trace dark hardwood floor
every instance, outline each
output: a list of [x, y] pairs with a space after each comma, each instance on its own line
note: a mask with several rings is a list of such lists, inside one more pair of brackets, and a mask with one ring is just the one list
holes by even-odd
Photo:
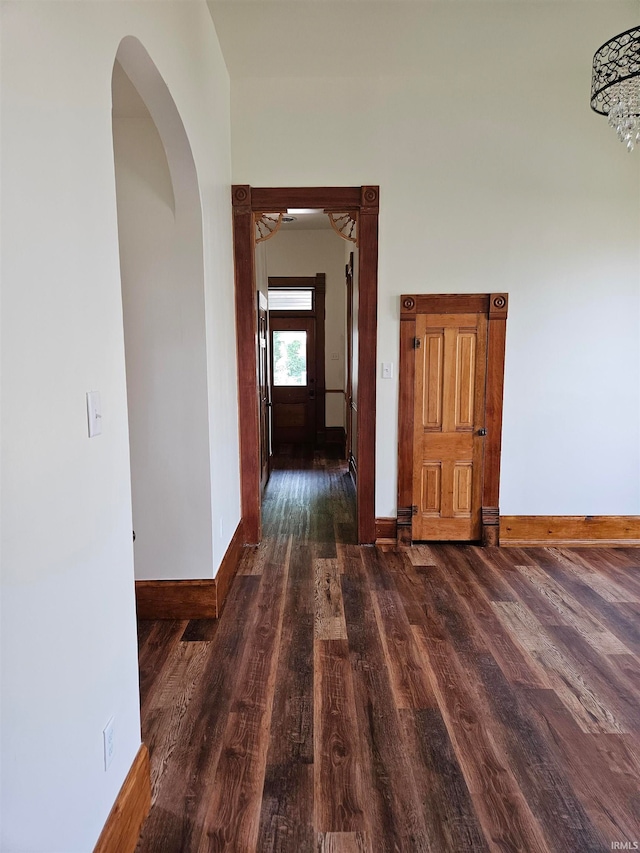
[[355, 546], [353, 489], [341, 461], [289, 456], [273, 471], [264, 505], [264, 544], [247, 550], [220, 621], [139, 623], [143, 738], [151, 752], [153, 805], [138, 847], [139, 853], [177, 853], [181, 851], [380, 853], [384, 851], [473, 851], [587, 853], [640, 846], [640, 550], [487, 549], [445, 545], [402, 549]]

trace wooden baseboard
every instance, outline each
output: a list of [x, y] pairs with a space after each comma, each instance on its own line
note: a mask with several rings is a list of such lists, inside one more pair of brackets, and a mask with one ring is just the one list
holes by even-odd
[[547, 546], [570, 547], [627, 547], [640, 546], [640, 516], [502, 516], [500, 520], [500, 545], [507, 547]]
[[140, 835], [141, 829], [150, 809], [151, 797], [149, 754], [146, 746], [142, 744], [121, 788], [94, 849], [94, 853], [134, 853]]
[[345, 456], [346, 444], [346, 430], [342, 427], [327, 427], [325, 430], [325, 442], [329, 445], [340, 446], [342, 458]]
[[227, 594], [240, 562], [244, 541], [244, 524], [241, 520], [227, 549], [215, 579], [135, 581], [137, 615], [139, 619], [176, 619], [183, 620], [216, 618], [220, 616]]
[[228, 592], [239, 566], [245, 542], [244, 525], [241, 519], [224, 556], [215, 579], [216, 587], [216, 618], [221, 615]]
[[390, 518], [376, 518], [375, 523], [376, 545], [393, 545], [397, 544], [397, 519], [392, 517]]
[[206, 580], [161, 580], [135, 581], [137, 617], [142, 620], [157, 619], [172, 619], [181, 620], [217, 618], [217, 592], [215, 579]]

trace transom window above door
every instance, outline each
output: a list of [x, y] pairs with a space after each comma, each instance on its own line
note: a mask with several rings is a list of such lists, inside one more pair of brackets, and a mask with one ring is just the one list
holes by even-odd
[[270, 311], [289, 311], [293, 312], [310, 311], [314, 311], [314, 292], [313, 288], [301, 289], [285, 288], [281, 289], [275, 288], [269, 288], [268, 295], [268, 306]]

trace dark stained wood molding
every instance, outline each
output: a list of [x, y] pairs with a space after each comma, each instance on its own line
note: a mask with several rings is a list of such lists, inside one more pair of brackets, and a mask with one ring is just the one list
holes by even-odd
[[354, 262], [354, 252], [350, 251], [348, 262], [345, 266], [346, 312], [346, 361], [345, 416], [346, 420], [345, 425], [346, 436], [345, 445], [345, 456], [349, 464], [349, 472], [353, 478], [350, 462], [353, 452], [352, 438], [353, 426], [352, 418], [353, 372], [353, 284]]
[[361, 544], [372, 544], [375, 540], [375, 429], [378, 241], [379, 186], [328, 188], [257, 188], [246, 185], [233, 185], [232, 190], [236, 300], [242, 507], [247, 543], [257, 544], [261, 539], [258, 404], [256, 359], [257, 337], [255, 310], [255, 290], [253, 212], [281, 212], [290, 207], [321, 208], [333, 212], [356, 211], [358, 215], [359, 281], [360, 293], [358, 315], [359, 349], [358, 408], [368, 416], [360, 419], [357, 450], [358, 468], [356, 481], [357, 499], [357, 537]]
[[149, 812], [151, 804], [151, 788], [149, 754], [146, 746], [142, 743], [121, 788], [94, 849], [94, 853], [135, 853], [142, 826]]
[[262, 188], [252, 187], [251, 192], [251, 203], [254, 211], [278, 212], [283, 211], [290, 207], [309, 207], [312, 200], [314, 208], [343, 212], [349, 210], [358, 210], [361, 205], [361, 187], [302, 187], [294, 188], [290, 187]]
[[480, 313], [489, 314], [490, 294], [415, 294], [411, 295], [402, 295], [401, 300], [401, 319], [413, 317], [417, 314], [444, 313], [448, 314], [465, 313]]
[[337, 444], [344, 443], [346, 433], [345, 432], [345, 428], [341, 426], [326, 427], [327, 443], [333, 444]]
[[508, 310], [508, 294], [489, 294], [489, 310], [485, 412], [485, 425], [487, 432], [484, 449], [482, 507], [487, 508], [495, 508], [495, 514], [486, 530], [483, 523], [483, 540], [486, 544], [499, 545], [500, 539], [499, 502], [504, 376], [505, 361], [506, 325]]
[[185, 579], [183, 580], [150, 580], [136, 581], [135, 585], [137, 616], [140, 620], [153, 619], [211, 619], [217, 617], [217, 595], [215, 579]]
[[326, 444], [336, 446], [339, 448], [341, 458], [345, 458], [346, 442], [346, 432], [344, 427], [326, 427], [324, 437]]
[[502, 516], [500, 525], [502, 546], [512, 547], [543, 546], [570, 547], [621, 547], [640, 546], [640, 516]]
[[416, 315], [426, 313], [446, 314], [481, 313], [488, 317], [487, 361], [485, 407], [485, 425], [487, 432], [484, 449], [482, 501], [482, 541], [484, 545], [499, 545], [501, 524], [499, 509], [499, 493], [506, 325], [508, 310], [508, 295], [503, 293], [490, 294], [414, 294], [401, 296], [399, 382], [398, 481], [398, 543], [410, 545], [412, 523], [411, 506], [413, 498], [413, 437], [415, 362], [413, 344], [416, 328]]
[[215, 579], [216, 585], [216, 617], [220, 617], [232, 582], [237, 572], [242, 556], [245, 543], [245, 529], [244, 520], [241, 519], [229, 544], [219, 568]]
[[[413, 445], [414, 413], [415, 359], [413, 346], [416, 330], [416, 316], [414, 312], [407, 317], [403, 312], [401, 316], [400, 331], [399, 380], [399, 415], [398, 450], [397, 540], [404, 545], [410, 545], [412, 536], [412, 515], [411, 508], [413, 497]], [[415, 301], [412, 296], [404, 299], [403, 307], [410, 301], [415, 308]]]
[[244, 545], [244, 524], [241, 520], [227, 549], [215, 579], [158, 580], [136, 581], [135, 586], [137, 614], [138, 619], [177, 619], [182, 620], [218, 618], [221, 614], [227, 594], [240, 562]]
[[232, 192], [234, 257], [235, 280], [238, 383], [239, 432], [241, 471], [241, 503], [246, 535], [250, 544], [258, 544], [261, 538], [261, 519], [260, 504], [261, 492], [259, 410], [257, 360], [258, 334], [257, 325], [255, 267], [255, 227], [252, 206], [252, 188], [246, 185], [233, 185]]
[[376, 545], [388, 544], [395, 545], [397, 542], [397, 522], [396, 518], [389, 517], [391, 518], [376, 518]]
[[376, 392], [377, 312], [379, 187], [362, 186], [358, 222], [359, 271], [358, 282], [358, 379], [357, 402], [359, 414], [357, 436], [357, 527], [358, 543], [365, 544], [375, 542], [375, 478]]

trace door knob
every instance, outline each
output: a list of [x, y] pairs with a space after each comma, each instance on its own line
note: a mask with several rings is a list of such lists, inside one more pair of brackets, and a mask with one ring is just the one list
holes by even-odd
[[477, 435], [480, 436], [485, 436], [487, 435], [487, 431], [486, 428], [481, 428], [477, 431]]

